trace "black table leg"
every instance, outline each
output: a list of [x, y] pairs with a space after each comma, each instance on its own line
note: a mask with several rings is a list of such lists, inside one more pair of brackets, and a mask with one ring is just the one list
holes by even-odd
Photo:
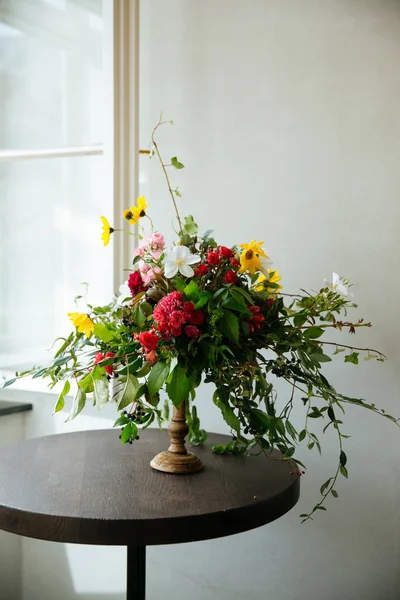
[[127, 546], [127, 591], [126, 600], [145, 600], [146, 576], [146, 546]]

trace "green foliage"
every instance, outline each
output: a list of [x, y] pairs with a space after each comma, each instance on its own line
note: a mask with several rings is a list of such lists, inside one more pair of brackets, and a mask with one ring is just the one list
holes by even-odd
[[164, 362], [158, 361], [152, 368], [150, 372], [147, 383], [149, 395], [154, 396], [160, 389], [164, 384], [169, 374], [170, 370], [170, 365]]
[[[326, 510], [323, 504], [328, 497], [339, 497], [335, 488], [338, 477], [348, 477], [344, 427], [345, 410], [348, 405], [371, 411], [398, 425], [398, 420], [365, 400], [346, 396], [336, 391], [323, 373], [324, 365], [344, 351], [344, 362], [358, 365], [360, 359], [382, 361], [386, 357], [378, 351], [356, 347], [330, 340], [329, 332], [347, 331], [355, 335], [358, 328], [371, 326], [361, 319], [348, 321], [347, 313], [356, 306], [329, 284], [317, 292], [302, 291], [297, 295], [280, 295], [275, 270], [260, 284], [260, 272], [242, 273], [238, 262], [242, 248], [220, 246], [209, 229], [201, 237], [192, 214], [181, 220], [175, 200], [182, 195], [168, 180], [168, 189], [173, 202], [179, 239], [176, 244], [185, 247], [186, 263], [173, 277], [167, 277], [164, 266], [166, 254], [164, 248], [156, 255], [152, 247], [143, 248], [143, 253], [132, 260], [131, 269], [137, 272], [139, 260], [145, 262], [151, 274], [150, 280], [138, 285], [133, 297], [128, 297], [120, 304], [115, 300], [104, 306], [87, 306], [87, 313], [78, 316], [68, 337], [57, 338], [58, 348], [49, 366], [34, 368], [6, 381], [5, 386], [11, 385], [19, 376], [46, 377], [51, 387], [63, 383], [53, 412], [63, 411], [66, 397], [73, 389], [75, 395], [68, 419], [73, 419], [83, 410], [88, 396], [99, 409], [112, 400], [121, 414], [113, 426], [121, 428], [121, 443], [133, 443], [139, 431], [169, 418], [170, 403], [177, 407], [185, 400], [190, 444], [202, 444], [207, 436], [201, 426], [195, 403], [196, 390], [202, 380], [214, 386], [213, 400], [233, 434], [229, 444], [213, 446], [216, 453], [268, 455], [277, 448], [295, 477], [303, 466], [297, 455], [299, 445], [321, 454], [325, 434], [337, 436], [337, 469], [320, 486], [321, 499], [303, 519], [308, 520], [315, 512]], [[296, 430], [291, 415], [293, 408], [304, 409], [304, 422]], [[166, 167], [171, 166], [180, 171], [184, 166], [175, 155], [163, 170], [168, 179]], [[152, 153], [162, 159], [153, 136]], [[275, 390], [276, 379], [287, 386], [281, 385], [279, 398]], [[196, 273], [190, 277], [186, 268], [190, 263]], [[89, 329], [78, 332], [83, 318]], [[314, 427], [323, 432], [318, 437], [314, 431]]]
[[190, 392], [192, 388], [191, 382], [186, 373], [183, 367], [178, 363], [172, 372], [172, 376], [166, 385], [166, 389], [169, 397], [175, 406], [177, 407], [184, 401], [188, 399]]
[[184, 168], [184, 165], [176, 158], [178, 157], [172, 157], [171, 160], [171, 165], [177, 169], [179, 170]]

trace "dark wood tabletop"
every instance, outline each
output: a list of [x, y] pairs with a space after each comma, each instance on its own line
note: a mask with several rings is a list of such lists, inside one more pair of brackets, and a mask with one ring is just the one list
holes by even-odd
[[100, 430], [47, 436], [0, 449], [0, 529], [24, 536], [60, 542], [107, 545], [150, 545], [189, 542], [226, 536], [255, 528], [281, 517], [295, 505], [299, 496], [299, 477], [289, 474], [293, 467], [287, 462], [279, 459], [279, 452], [269, 458], [262, 456], [223, 456], [212, 453], [210, 445], [229, 442], [228, 436], [210, 434], [206, 445], [194, 449], [205, 465], [204, 471], [191, 475], [172, 475], [153, 470], [149, 464], [154, 455], [168, 447], [168, 436], [165, 431], [147, 430], [141, 434], [141, 440], [122, 446], [116, 430]]

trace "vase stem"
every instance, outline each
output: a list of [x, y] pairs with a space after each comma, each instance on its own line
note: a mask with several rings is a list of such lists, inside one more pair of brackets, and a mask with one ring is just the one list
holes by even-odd
[[185, 439], [189, 431], [186, 421], [186, 401], [184, 401], [177, 407], [173, 406], [173, 414], [168, 430], [170, 438], [170, 444], [168, 451], [174, 454], [185, 455], [188, 453], [185, 444]]
[[187, 474], [199, 472], [203, 469], [203, 465], [201, 461], [195, 454], [187, 451], [185, 444], [185, 439], [189, 431], [186, 421], [186, 401], [184, 401], [177, 407], [174, 406], [172, 418], [168, 430], [170, 441], [169, 449], [160, 453], [154, 457], [150, 464], [154, 469], [168, 473]]

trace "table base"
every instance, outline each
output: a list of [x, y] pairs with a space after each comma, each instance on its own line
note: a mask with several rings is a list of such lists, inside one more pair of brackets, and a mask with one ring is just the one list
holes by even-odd
[[126, 600], [145, 600], [146, 588], [146, 546], [127, 546], [127, 589]]

